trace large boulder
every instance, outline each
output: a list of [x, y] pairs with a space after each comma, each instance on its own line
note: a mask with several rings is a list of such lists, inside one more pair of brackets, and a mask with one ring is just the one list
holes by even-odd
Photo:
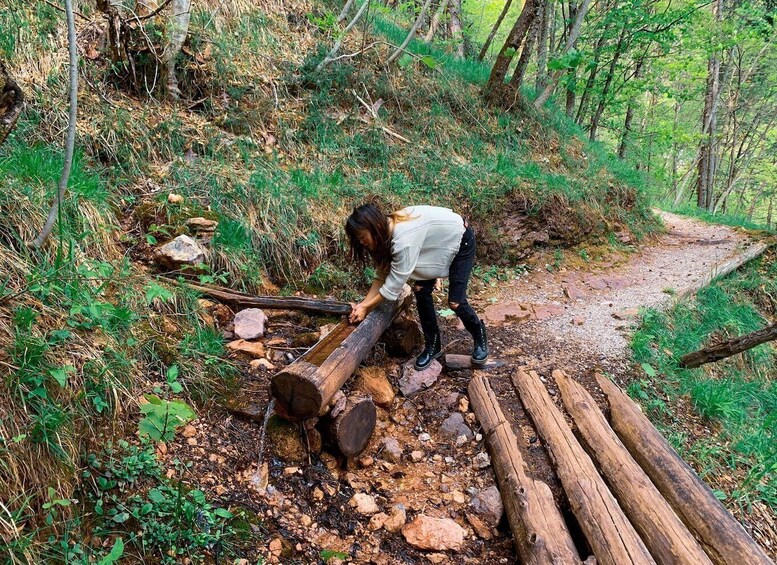
[[247, 308], [237, 313], [234, 319], [234, 333], [239, 338], [247, 340], [253, 340], [264, 336], [266, 328], [267, 317], [261, 309], [255, 308]]
[[176, 270], [186, 266], [195, 266], [205, 262], [206, 258], [206, 253], [202, 246], [192, 238], [186, 235], [180, 235], [157, 250], [155, 257], [156, 262], [166, 268]]
[[435, 383], [442, 371], [442, 365], [435, 359], [427, 368], [422, 371], [417, 371], [414, 367], [414, 361], [411, 360], [404, 365], [402, 369], [402, 376], [399, 381], [399, 387], [402, 393], [405, 397], [409, 397], [431, 386]]

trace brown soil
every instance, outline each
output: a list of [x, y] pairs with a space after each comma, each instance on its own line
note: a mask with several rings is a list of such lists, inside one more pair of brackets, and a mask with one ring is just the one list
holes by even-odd
[[[398, 395], [390, 411], [379, 409], [377, 428], [361, 462], [344, 462], [326, 454], [317, 455], [276, 444], [270, 432], [264, 461], [269, 467], [269, 488], [259, 482], [261, 422], [235, 417], [219, 406], [204, 411], [193, 438], [179, 438], [167, 448], [164, 458], [194, 461], [189, 476], [225, 504], [247, 508], [261, 518], [256, 541], [244, 557], [264, 556], [271, 563], [321, 563], [321, 551], [332, 550], [345, 554], [349, 563], [514, 563], [516, 559], [508, 527], [503, 520], [491, 541], [480, 538], [466, 520], [471, 493], [496, 484], [491, 467], [478, 471], [472, 464], [474, 457], [487, 448], [480, 436], [460, 446], [440, 433], [441, 422], [458, 409], [477, 435], [479, 427], [465, 400], [471, 371], [445, 373], [431, 388], [408, 400]], [[628, 308], [668, 306], [673, 301], [669, 288], [679, 291], [705, 275], [714, 263], [724, 260], [748, 243], [747, 236], [729, 229], [663, 213], [668, 232], [638, 251], [632, 248], [587, 262], [568, 258], [551, 269], [554, 258], [537, 262], [529, 273], [510, 283], [473, 284], [472, 301], [489, 321], [492, 356], [508, 363], [488, 375], [518, 438], [531, 475], [548, 483], [574, 528], [564, 496], [542, 443], [514, 392], [509, 376], [516, 367], [525, 366], [538, 371], [559, 404], [551, 371], [559, 367], [584, 385], [604, 409], [603, 397], [593, 378], [593, 370], [603, 370], [624, 387], [634, 376], [626, 341], [632, 326]], [[373, 496], [381, 511], [388, 513], [394, 504], [404, 504], [409, 522], [418, 513], [454, 519], [468, 532], [462, 552], [436, 554], [413, 549], [400, 534], [368, 530], [369, 517], [356, 513], [347, 502], [359, 491]], [[239, 397], [253, 402], [257, 420], [264, 416], [270, 372], [246, 372]], [[774, 512], [760, 507], [752, 514], [738, 516], [750, 532], [758, 531], [760, 539], [777, 540]], [[469, 336], [450, 318], [444, 321], [443, 330], [449, 352], [469, 352]], [[367, 363], [386, 366], [396, 387], [399, 364], [407, 360], [388, 357], [379, 345]], [[385, 461], [380, 442], [387, 437], [395, 437], [404, 450], [401, 461]], [[269, 338], [291, 339], [301, 328], [272, 319]], [[677, 414], [693, 427], [702, 425], [688, 415]], [[425, 455], [415, 463], [409, 453], [419, 450]], [[273, 357], [277, 369], [286, 362]], [[589, 555], [581, 540], [581, 555]]]

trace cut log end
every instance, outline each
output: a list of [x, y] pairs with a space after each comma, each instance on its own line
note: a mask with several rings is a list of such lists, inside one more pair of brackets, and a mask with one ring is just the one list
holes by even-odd
[[[317, 417], [323, 402], [321, 390], [310, 378], [308, 365], [294, 367], [290, 366], [275, 376], [271, 382], [271, 395], [277, 401], [276, 409], [279, 413], [290, 419], [299, 421]], [[311, 366], [314, 373], [316, 367]]]
[[375, 428], [377, 420], [377, 413], [375, 405], [370, 397], [361, 395], [353, 395], [347, 399], [345, 408], [333, 418], [329, 417], [324, 420], [323, 429], [327, 443], [335, 445], [341, 453], [347, 457], [355, 457], [365, 449]]

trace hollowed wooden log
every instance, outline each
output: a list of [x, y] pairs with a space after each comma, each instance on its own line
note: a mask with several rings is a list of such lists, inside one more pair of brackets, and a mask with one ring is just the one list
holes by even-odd
[[562, 516], [554, 501], [550, 488], [543, 482], [529, 478], [524, 471], [525, 464], [518, 448], [518, 440], [500, 407], [497, 399], [487, 379], [481, 375], [473, 378], [469, 385], [469, 398], [475, 413], [481, 425], [492, 456], [493, 466], [516, 547], [522, 562], [528, 565], [551, 564], [580, 564], [581, 560]]
[[274, 376], [271, 382], [271, 393], [277, 402], [277, 410], [288, 418], [302, 420], [321, 415], [334, 395], [352, 375], [359, 364], [367, 355], [381, 336], [410, 295], [410, 288], [406, 286], [400, 299], [394, 302], [384, 302], [367, 315], [365, 319], [357, 326], [349, 326], [342, 324], [301, 357]]
[[554, 371], [553, 375], [559, 387], [564, 404], [574, 421], [589, 451], [625, 512], [657, 562], [664, 565], [703, 565], [712, 563], [697, 542], [612, 430], [593, 399], [581, 385], [571, 379], [562, 371]]
[[559, 477], [581, 529], [585, 535], [599, 564], [606, 565], [655, 564], [654, 560], [597, 471], [591, 459], [579, 444], [560, 411], [555, 405], [536, 372], [529, 373], [519, 369], [512, 377], [513, 383], [539, 434], [544, 440]]
[[725, 508], [710, 489], [655, 428], [635, 403], [613, 383], [602, 375], [596, 374], [597, 381], [609, 400], [612, 426], [619, 438], [688, 528], [693, 532], [713, 562], [720, 565], [774, 565], [774, 563], [747, 533], [741, 525]]

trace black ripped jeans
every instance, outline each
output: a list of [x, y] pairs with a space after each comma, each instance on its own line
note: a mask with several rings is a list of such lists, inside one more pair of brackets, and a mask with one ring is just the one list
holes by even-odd
[[[480, 324], [479, 318], [472, 307], [468, 302], [466, 294], [468, 281], [474, 264], [476, 245], [475, 235], [472, 226], [467, 226], [463, 235], [459, 250], [452, 261], [449, 271], [449, 281], [448, 302], [469, 333], [474, 335]], [[439, 329], [432, 294], [437, 279], [422, 281], [416, 281], [414, 285], [414, 292], [421, 325], [427, 344], [439, 333]]]

